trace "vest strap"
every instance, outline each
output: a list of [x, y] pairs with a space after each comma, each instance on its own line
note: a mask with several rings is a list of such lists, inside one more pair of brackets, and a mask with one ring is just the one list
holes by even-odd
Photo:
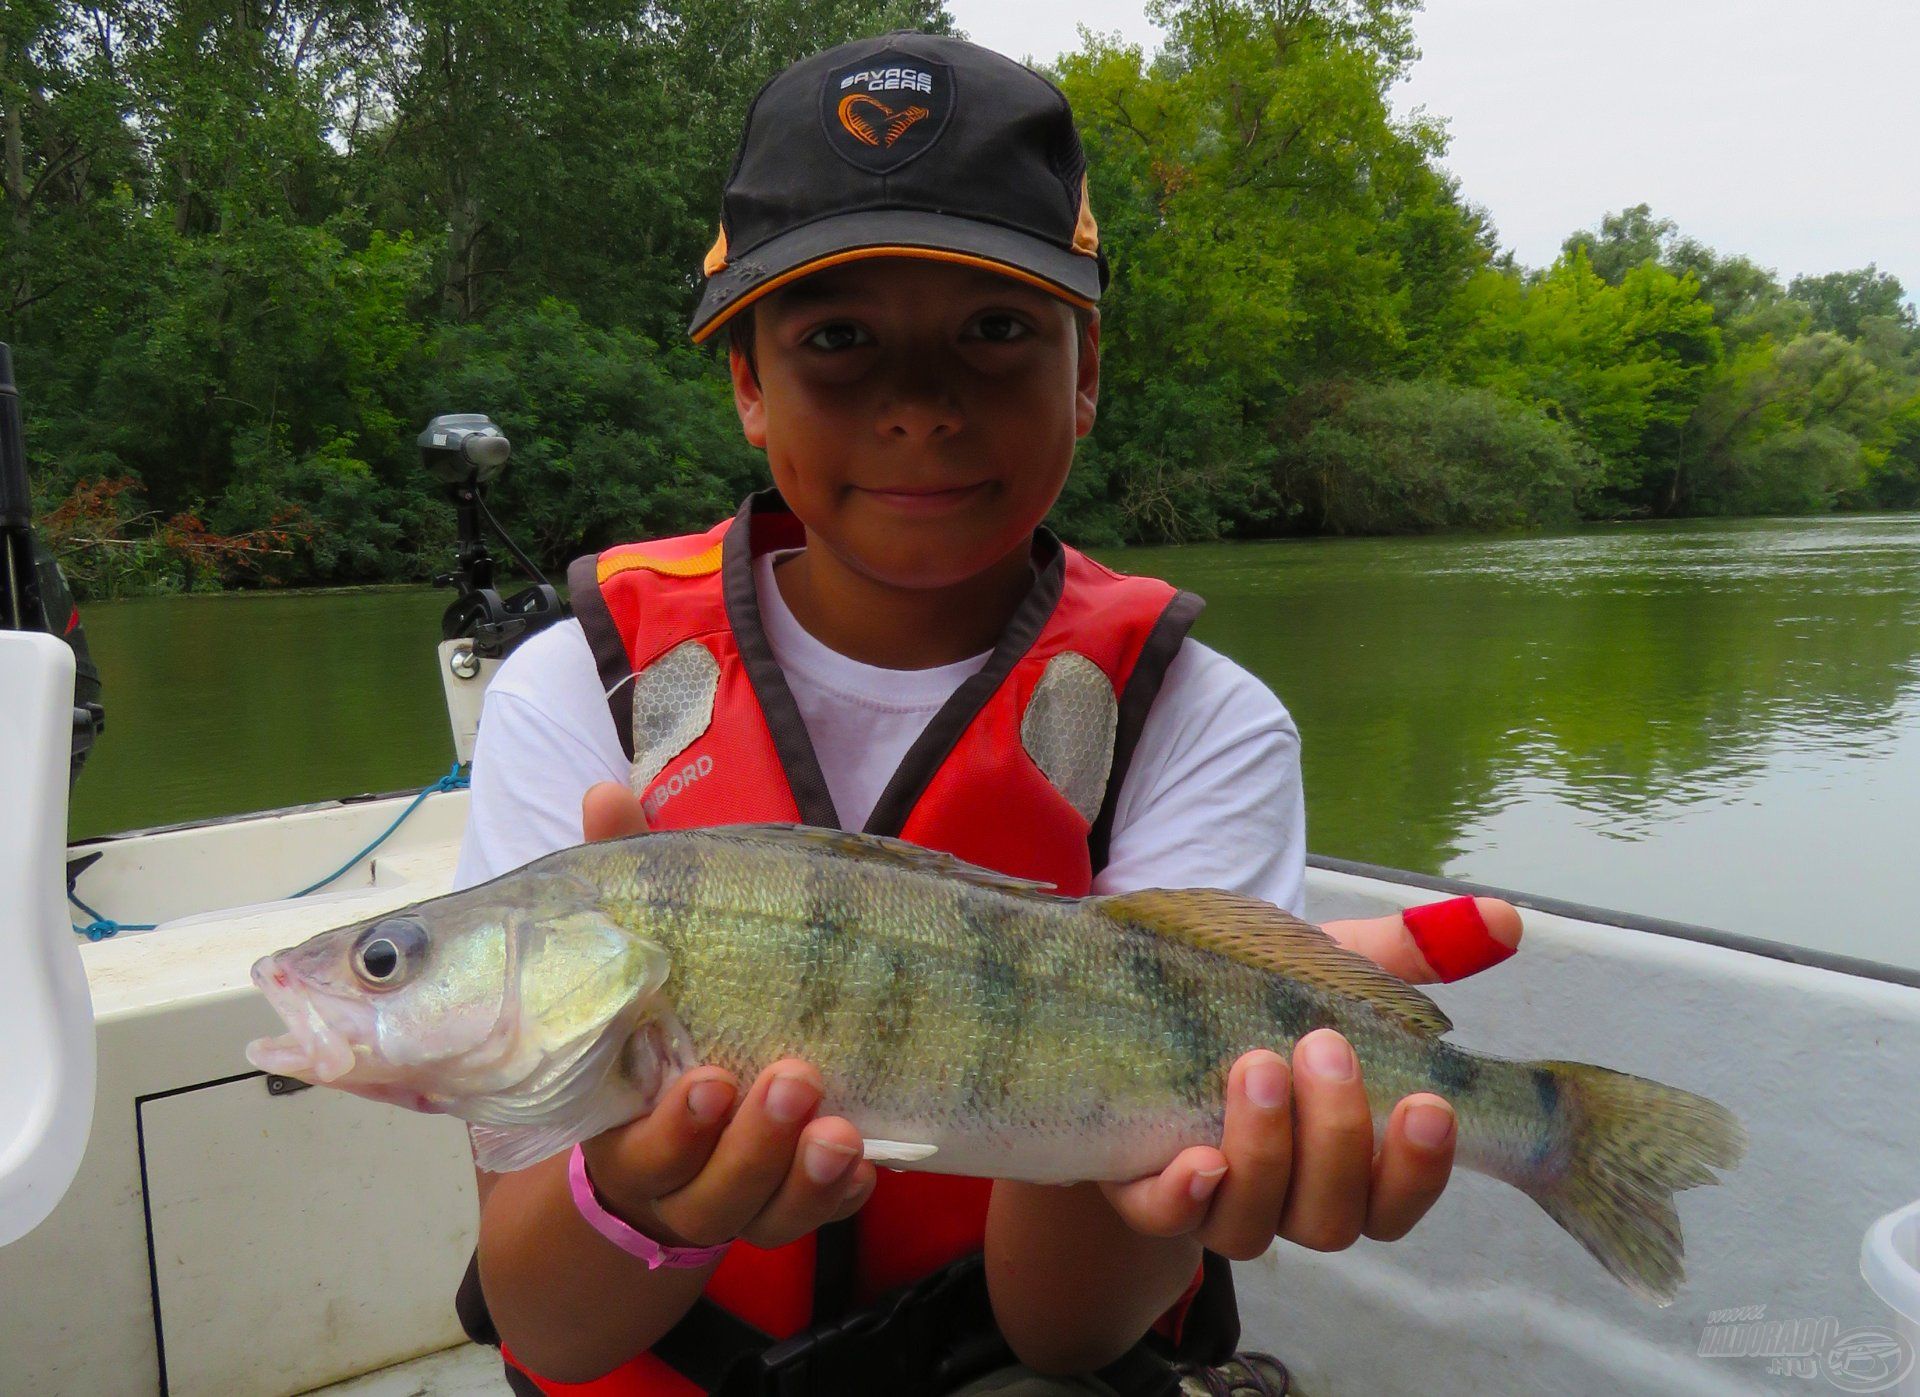
[[1121, 694], [1112, 763], [1101, 808], [1088, 836], [1092, 868], [1097, 875], [1109, 862], [1111, 838], [1120, 794], [1149, 713], [1164, 682], [1168, 670], [1205, 603], [1197, 594], [1180, 590], [1155, 623]]
[[1065, 584], [1065, 561], [1061, 543], [1044, 526], [1036, 532], [1033, 555], [1035, 579], [998, 642], [986, 665], [959, 685], [911, 745], [882, 792], [865, 827], [865, 833], [898, 836], [934, 776], [974, 720], [1039, 637], [1058, 604]]
[[710, 1394], [732, 1390], [728, 1385], [729, 1374], [736, 1366], [752, 1366], [750, 1359], [766, 1353], [777, 1343], [772, 1337], [702, 1294], [683, 1318], [652, 1347], [653, 1356]]
[[[704, 1296], [652, 1350], [654, 1356], [715, 1397], [837, 1397], [840, 1393], [874, 1391], [929, 1397], [1014, 1360], [994, 1323], [981, 1258], [976, 1253], [864, 1309], [812, 1327], [780, 1342]], [[1173, 1348], [1180, 1359], [1203, 1364], [1225, 1363], [1239, 1343], [1239, 1324], [1231, 1268], [1225, 1257], [1203, 1253], [1203, 1280]], [[1149, 1339], [1097, 1374], [1122, 1397], [1178, 1397], [1178, 1380], [1158, 1340]], [[500, 1346], [479, 1285], [477, 1252], [464, 1275], [456, 1304], [465, 1333], [475, 1342]], [[503, 1364], [508, 1387], [519, 1397], [541, 1397], [541, 1388], [511, 1363]]]
[[[680, 1327], [654, 1347], [654, 1353], [715, 1397], [834, 1397], [844, 1393], [883, 1392], [901, 1397], [932, 1397], [1016, 1361], [994, 1323], [982, 1258], [975, 1254], [838, 1321], [814, 1325], [787, 1340], [750, 1347], [723, 1348], [717, 1335], [707, 1340], [714, 1345], [698, 1354], [699, 1371], [683, 1366], [667, 1347], [691, 1324], [703, 1334], [709, 1321], [705, 1311], [726, 1313], [703, 1296]], [[1150, 1342], [1141, 1343], [1096, 1375], [1123, 1397], [1179, 1397], [1179, 1380], [1171, 1361]], [[716, 1381], [711, 1375], [716, 1364], [725, 1374]]]
[[721, 582], [727, 619], [787, 778], [791, 793], [803, 823], [826, 828], [840, 828], [840, 821], [798, 705], [773, 654], [761, 620], [754, 569], [754, 538], [761, 529], [789, 536], [800, 528], [776, 490], [771, 489], [748, 496], [722, 540]]

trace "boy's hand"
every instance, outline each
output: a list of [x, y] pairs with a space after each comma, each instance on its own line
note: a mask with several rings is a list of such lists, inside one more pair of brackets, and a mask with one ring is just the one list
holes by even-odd
[[[583, 1143], [590, 1178], [605, 1203], [622, 1218], [665, 1246], [710, 1246], [738, 1237], [762, 1247], [780, 1246], [858, 1210], [874, 1186], [875, 1167], [861, 1158], [862, 1138], [843, 1118], [813, 1118], [822, 1096], [818, 1075], [807, 1063], [792, 1059], [769, 1066], [742, 1099], [737, 1081], [721, 1068], [698, 1067], [681, 1076], [650, 1115]], [[640, 801], [622, 786], [601, 782], [583, 798], [583, 830], [588, 841], [638, 834], [647, 828]]]
[[[1137, 1231], [1154, 1236], [1193, 1235], [1203, 1246], [1236, 1260], [1263, 1255], [1276, 1236], [1322, 1252], [1345, 1249], [1361, 1236], [1393, 1241], [1411, 1230], [1444, 1190], [1454, 1160], [1455, 1120], [1451, 1107], [1439, 1096], [1419, 1092], [1395, 1104], [1378, 1151], [1359, 1064], [1344, 1038], [1325, 1028], [1304, 1036], [1296, 1045], [1292, 1063], [1267, 1050], [1247, 1053], [1232, 1068], [1222, 1146], [1188, 1148], [1157, 1176], [1102, 1187], [1119, 1216]], [[1412, 982], [1440, 978], [1400, 916], [1327, 924], [1328, 935]], [[1490, 940], [1510, 949], [1520, 938], [1519, 913], [1503, 901], [1475, 900]]]
[[787, 1059], [767, 1069], [736, 1108], [736, 1080], [720, 1069], [702, 1066], [684, 1075], [650, 1115], [587, 1141], [583, 1146], [593, 1187], [615, 1214], [665, 1246], [711, 1246], [739, 1237], [761, 1247], [778, 1247], [858, 1210], [874, 1187], [874, 1166], [861, 1159], [862, 1139], [846, 1120], [813, 1117], [822, 1095], [817, 1075], [806, 1063]]

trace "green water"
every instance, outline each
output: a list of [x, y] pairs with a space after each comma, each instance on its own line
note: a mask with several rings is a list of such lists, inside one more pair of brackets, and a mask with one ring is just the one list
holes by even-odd
[[[1920, 515], [1594, 528], [1562, 535], [1291, 542], [1127, 551], [1111, 560], [1130, 571], [1157, 572], [1210, 598], [1198, 635], [1248, 665], [1282, 695], [1303, 731], [1311, 847], [1317, 852], [1479, 880], [1907, 965], [1920, 965], [1920, 936], [1907, 926], [1920, 893], [1913, 838], [1920, 825]], [[445, 594], [417, 588], [290, 595], [167, 598], [88, 607], [85, 620], [107, 683], [109, 729], [75, 796], [75, 836], [362, 792], [417, 786], [443, 773], [452, 756], [432, 653]]]

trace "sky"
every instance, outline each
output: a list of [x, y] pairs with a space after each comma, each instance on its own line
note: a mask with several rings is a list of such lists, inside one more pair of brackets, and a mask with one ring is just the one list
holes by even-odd
[[[1442, 163], [1460, 179], [1464, 196], [1489, 211], [1503, 243], [1527, 265], [1545, 266], [1571, 231], [1596, 226], [1604, 213], [1642, 203], [1720, 253], [1743, 253], [1782, 277], [1876, 265], [1899, 276], [1911, 299], [1920, 298], [1920, 0], [1433, 0], [1415, 23], [1422, 56], [1393, 94], [1396, 111], [1422, 106], [1447, 122], [1451, 145]], [[976, 41], [1016, 56], [1046, 60], [1077, 45], [1076, 21], [1151, 48], [1159, 39], [1139, 0], [1082, 0], [1070, 6], [1019, 0], [947, 0], [958, 25]]]

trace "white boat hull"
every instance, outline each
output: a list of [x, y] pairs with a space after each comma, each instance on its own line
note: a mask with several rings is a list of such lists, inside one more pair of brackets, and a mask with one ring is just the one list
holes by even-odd
[[[466, 796], [436, 794], [333, 899], [190, 914], [300, 883], [365, 843], [399, 811], [399, 801], [321, 807], [110, 842], [81, 882], [110, 916], [163, 908], [189, 917], [160, 931], [105, 940], [83, 952], [98, 1024], [99, 1082], [90, 1143], [73, 1188], [45, 1224], [0, 1255], [0, 1393], [173, 1394], [268, 1397], [307, 1390], [460, 1343], [450, 1297], [474, 1241], [472, 1177], [461, 1127], [320, 1090], [275, 1095], [241, 1055], [245, 1041], [276, 1026], [246, 977], [252, 959], [323, 927], [445, 890]], [[1920, 1122], [1911, 1105], [1920, 1048], [1920, 988], [1667, 935], [1530, 912], [1526, 954], [1465, 984], [1435, 990], [1464, 1044], [1506, 1055], [1587, 1059], [1698, 1090], [1737, 1111], [1753, 1138], [1748, 1159], [1725, 1185], [1682, 1195], [1689, 1284], [1664, 1311], [1636, 1301], [1526, 1199], [1497, 1182], [1464, 1173], [1410, 1238], [1328, 1257], [1287, 1246], [1237, 1269], [1246, 1345], [1282, 1354], [1311, 1394], [1668, 1393], [1807, 1392], [1792, 1363], [1829, 1364], [1829, 1354], [1755, 1354], [1743, 1322], [1832, 1320], [1820, 1334], [1892, 1329], [1892, 1318], [1859, 1277], [1860, 1237], [1877, 1216], [1920, 1196]], [[1431, 898], [1423, 887], [1316, 867], [1308, 879], [1315, 917], [1363, 914]], [[200, 884], [167, 876], [180, 867], [206, 871]]]

